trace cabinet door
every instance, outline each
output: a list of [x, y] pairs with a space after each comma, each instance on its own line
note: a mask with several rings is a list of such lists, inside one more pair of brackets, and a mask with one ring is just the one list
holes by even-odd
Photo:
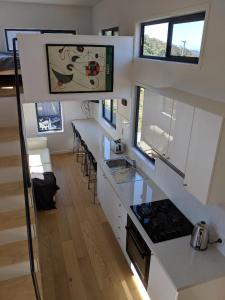
[[170, 135], [171, 118], [172, 114], [173, 106], [173, 100], [157, 94], [155, 94], [145, 89], [144, 99], [143, 110], [142, 128], [141, 133], [142, 140], [146, 143], [151, 146], [161, 154], [161, 155], [166, 156], [167, 152]]
[[185, 171], [187, 156], [189, 145], [192, 126], [194, 113], [194, 107], [178, 101], [174, 101], [172, 118], [171, 123], [170, 138], [169, 140], [168, 155], [167, 159], [179, 170], [184, 173]]
[[194, 114], [194, 118], [187, 161], [187, 164], [185, 174], [185, 178], [184, 182], [187, 190], [203, 203], [206, 204], [208, 200], [208, 194], [211, 182], [217, 151], [223, 119], [223, 118], [217, 115], [204, 111], [200, 109], [196, 108]]
[[97, 175], [97, 191], [99, 200], [102, 208], [109, 222], [111, 219], [111, 209], [110, 204], [111, 206], [111, 200], [112, 196], [110, 192], [109, 183], [105, 175], [100, 168], [98, 168]]
[[151, 298], [151, 300], [176, 300], [177, 298], [177, 291], [176, 289], [170, 280], [168, 276], [159, 262], [155, 255], [151, 255], [149, 279], [147, 291]]

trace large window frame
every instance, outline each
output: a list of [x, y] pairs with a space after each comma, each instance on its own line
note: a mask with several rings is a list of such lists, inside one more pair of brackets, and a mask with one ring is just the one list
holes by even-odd
[[[115, 99], [106, 99], [102, 101], [102, 116], [104, 120], [108, 122], [115, 130], [116, 128], [116, 119], [115, 121], [113, 117], [114, 105], [114, 101], [118, 101]], [[110, 101], [110, 118], [107, 118], [106, 114], [105, 101], [108, 100]]]
[[[206, 12], [205, 11], [201, 11], [201, 12], [185, 15], [174, 17], [157, 20], [153, 21], [145, 22], [140, 24], [141, 28], [140, 37], [140, 51], [139, 55], [141, 58], [154, 59], [156, 60], [171, 61], [187, 63], [198, 64], [200, 56], [199, 57], [181, 56], [177, 56], [171, 55], [172, 44], [173, 32], [173, 26], [177, 24], [179, 24], [197, 21], [205, 21]], [[163, 23], [169, 23], [168, 25], [168, 29], [166, 47], [166, 53], [165, 57], [156, 56], [148, 55], [144, 55], [144, 34], [145, 26], [160, 24], [162, 24]], [[201, 56], [202, 47], [202, 43], [201, 41], [200, 54]], [[204, 34], [204, 30], [203, 29], [202, 41]]]
[[[8, 33], [11, 32], [25, 32], [38, 33], [43, 34], [47, 33], [58, 34], [71, 34], [76, 35], [76, 30], [62, 30], [44, 29], [31, 29], [13, 28], [6, 28], [5, 31], [5, 36], [7, 51], [9, 52], [13, 52], [12, 43], [10, 43]], [[11, 48], [10, 46], [11, 44]]]
[[134, 143], [134, 147], [146, 158], [154, 164], [155, 164], [155, 160], [156, 159], [152, 158], [140, 148], [137, 142], [138, 132], [139, 114], [140, 102], [140, 98], [141, 86], [136, 86], [136, 101], [135, 116], [134, 137], [133, 141]]
[[[101, 32], [103, 36], [104, 36], [108, 35], [105, 33], [110, 32], [112, 33], [111, 36], [118, 36], [119, 35], [119, 27], [117, 26], [118, 27], [113, 27], [105, 29], [102, 29]], [[117, 32], [118, 34], [116, 34]]]
[[39, 124], [39, 119], [44, 116], [40, 116], [38, 110], [38, 105], [41, 104], [45, 104], [50, 102], [41, 102], [35, 103], [36, 116], [37, 124], [37, 129], [38, 133], [42, 134], [57, 133], [62, 133], [64, 131], [63, 120], [62, 107], [60, 101], [51, 101], [57, 103], [59, 107], [60, 119], [60, 128], [52, 129], [47, 129], [45, 130], [41, 129], [41, 128]]

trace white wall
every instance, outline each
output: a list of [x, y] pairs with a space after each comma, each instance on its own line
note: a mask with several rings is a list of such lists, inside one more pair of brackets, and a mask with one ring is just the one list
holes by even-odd
[[133, 35], [135, 31], [135, 26], [138, 22], [191, 12], [202, 8], [209, 7], [208, 21], [206, 25], [206, 37], [204, 43], [201, 66], [171, 62], [164, 62], [142, 59], [135, 60], [134, 69], [133, 80], [155, 87], [159, 87], [172, 86], [191, 93], [207, 97], [216, 100], [225, 102], [225, 78], [224, 74], [225, 66], [225, 41], [222, 32], [225, 27], [225, 0], [211, 0], [204, 2], [201, 0], [189, 0], [188, 5], [186, 0], [173, 0], [169, 1], [161, 0], [156, 1], [152, 0], [142, 0], [138, 1], [132, 0], [122, 2], [118, 0], [113, 1], [105, 0], [94, 7], [93, 20], [94, 33], [98, 33], [99, 29], [114, 25], [119, 25], [121, 35]]
[[61, 102], [63, 118], [64, 128], [64, 132], [52, 133], [46, 134], [42, 134], [38, 133], [37, 126], [37, 122], [35, 104], [33, 103], [23, 104], [24, 117], [25, 121], [25, 128], [27, 137], [44, 136], [46, 135], [48, 138], [48, 145], [51, 153], [64, 152], [71, 152], [73, 143], [73, 134], [71, 125], [71, 121], [75, 119], [80, 119], [88, 117], [83, 113], [81, 107], [82, 101], [76, 101]]
[[[225, 0], [211, 0], [206, 3], [211, 4], [208, 21], [202, 61], [200, 67], [186, 64], [138, 59], [134, 60], [134, 73], [132, 79], [134, 83], [138, 82], [147, 86], [160, 87], [171, 86], [188, 92], [194, 94], [225, 102], [225, 78], [224, 74], [225, 66], [225, 40], [224, 36], [219, 34], [225, 27]], [[157, 161], [155, 167], [136, 150], [134, 149], [132, 140], [134, 124], [135, 98], [136, 94], [134, 89], [133, 94], [130, 100], [131, 112], [127, 124], [127, 130], [129, 130], [129, 154], [135, 159], [143, 171], [154, 180], [167, 195], [189, 218], [194, 223], [203, 219], [209, 223], [211, 232], [211, 239], [219, 237], [225, 239], [225, 209], [217, 206], [204, 206], [184, 189], [183, 184], [183, 179], [160, 160]], [[152, 0], [126, 0], [122, 1], [116, 0], [112, 1], [108, 0], [104, 0], [94, 7], [93, 16], [93, 23], [94, 33], [98, 33], [100, 29], [115, 26], [120, 26], [120, 34], [125, 35], [134, 35], [136, 23], [154, 18], [179, 14], [181, 11], [185, 12], [192, 11], [196, 5], [202, 4], [202, 0], [189, 0], [188, 5], [186, 0], [173, 0], [169, 1], [161, 0], [156, 1]], [[119, 123], [116, 132], [117, 136], [122, 136], [121, 123]], [[218, 247], [225, 256], [225, 242]], [[101, 120], [101, 125], [105, 126]]]
[[91, 8], [86, 7], [74, 6], [52, 5], [33, 4], [23, 3], [14, 3], [0, 2], [0, 51], [6, 51], [4, 28], [21, 28], [60, 29], [76, 29], [79, 34], [90, 34], [92, 30], [91, 26], [92, 22], [91, 12]]
[[[113, 92], [73, 93], [61, 93], [61, 100], [95, 100], [101, 97], [111, 98], [114, 97], [130, 97], [131, 93], [131, 84], [128, 77], [130, 72], [130, 68], [132, 64], [133, 54], [133, 37], [103, 37], [87, 35], [67, 35], [49, 34], [39, 35], [35, 34], [31, 35], [24, 35], [18, 35], [18, 39], [20, 54], [21, 70], [23, 82], [24, 98], [24, 102], [47, 101], [55, 99], [55, 95], [49, 92], [47, 63], [46, 48], [46, 44], [50, 43], [57, 44], [70, 44], [109, 45], [114, 45], [114, 59], [113, 82]], [[71, 73], [75, 76], [76, 76], [76, 73]]]

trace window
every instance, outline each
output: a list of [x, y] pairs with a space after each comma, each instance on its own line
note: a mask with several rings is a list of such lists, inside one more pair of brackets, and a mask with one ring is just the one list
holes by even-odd
[[116, 128], [116, 123], [117, 105], [117, 100], [115, 99], [104, 99], [102, 105], [102, 115], [105, 120], [112, 126], [115, 128]]
[[112, 27], [114, 28], [104, 29], [102, 31], [102, 35], [107, 36], [118, 36], [119, 34], [119, 27]]
[[145, 100], [146, 96], [145, 93], [145, 89], [141, 87], [137, 87], [137, 97], [136, 114], [135, 127], [134, 146], [145, 156], [153, 162], [156, 160], [154, 158], [156, 154], [151, 145], [151, 141], [152, 137], [151, 131], [157, 130], [155, 126], [151, 126], [149, 119], [149, 111], [151, 106], [151, 102], [147, 100], [146, 102]]
[[140, 57], [155, 59], [192, 63], [197, 64], [199, 60], [201, 49], [203, 32], [204, 28], [205, 12], [202, 12], [193, 14], [149, 22], [141, 23], [141, 34]]
[[42, 103], [36, 103], [36, 114], [37, 118], [38, 132], [42, 133], [43, 132], [53, 132], [62, 131], [63, 129], [63, 125], [61, 107], [60, 102], [44, 102]]
[[5, 29], [5, 35], [6, 41], [7, 51], [13, 51], [13, 39], [16, 38], [17, 34], [31, 34], [38, 33], [40, 34], [49, 33], [60, 34], [58, 33], [69, 34], [76, 34], [76, 31], [74, 30], [58, 30], [32, 29]]
[[17, 34], [27, 34], [40, 33], [40, 31], [35, 29], [5, 29], [5, 33], [6, 41], [7, 51], [13, 51], [13, 39], [16, 38]]

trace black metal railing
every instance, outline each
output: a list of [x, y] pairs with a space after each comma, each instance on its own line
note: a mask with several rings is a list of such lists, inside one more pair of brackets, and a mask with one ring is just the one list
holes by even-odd
[[26, 220], [28, 240], [29, 259], [30, 263], [30, 268], [32, 279], [37, 300], [41, 300], [41, 298], [37, 280], [35, 268], [35, 264], [33, 247], [32, 234], [32, 228], [30, 211], [29, 196], [29, 187], [31, 187], [30, 175], [28, 162], [28, 158], [27, 154], [23, 128], [23, 116], [21, 103], [20, 92], [20, 80], [18, 70], [17, 49], [16, 48], [17, 43], [17, 39], [15, 37], [13, 40], [14, 66], [15, 64], [15, 81], [16, 93], [17, 103], [18, 117], [19, 131], [20, 145], [22, 165], [23, 182], [23, 186], [25, 202]]

